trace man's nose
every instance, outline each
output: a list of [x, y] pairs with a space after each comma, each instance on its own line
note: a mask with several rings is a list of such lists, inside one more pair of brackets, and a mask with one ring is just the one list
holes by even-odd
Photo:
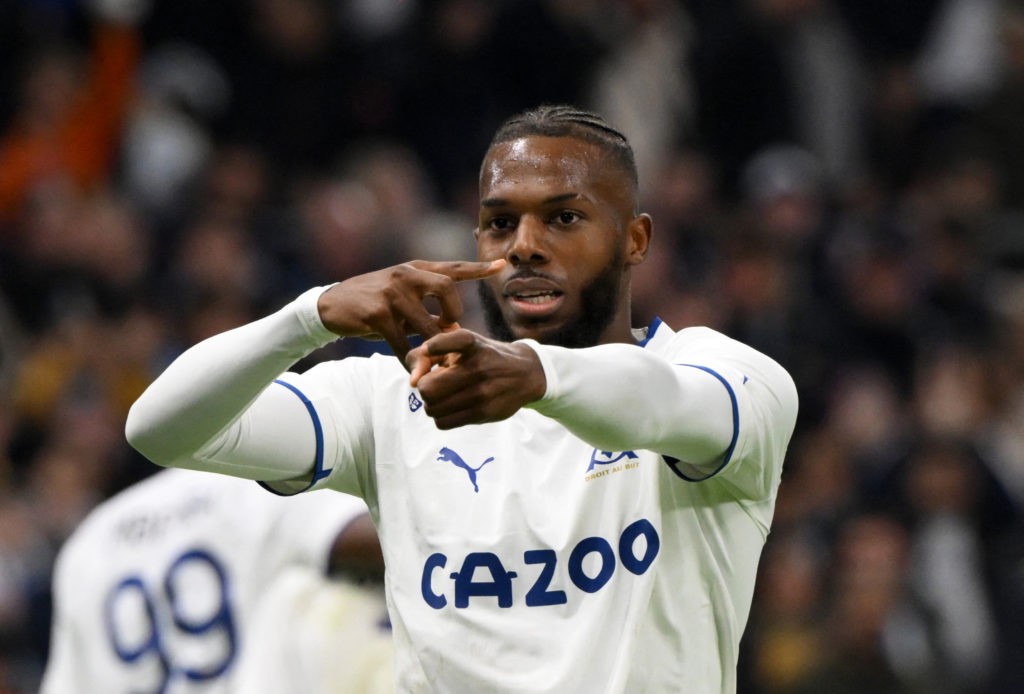
[[511, 244], [508, 251], [507, 260], [514, 265], [526, 263], [536, 263], [545, 261], [547, 257], [544, 247], [544, 240], [547, 230], [545, 226], [541, 220], [531, 215], [524, 215], [519, 221]]

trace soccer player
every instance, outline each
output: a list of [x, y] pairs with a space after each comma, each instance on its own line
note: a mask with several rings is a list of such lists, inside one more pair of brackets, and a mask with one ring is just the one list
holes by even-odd
[[[634, 331], [629, 304], [630, 272], [647, 254], [653, 221], [638, 210], [638, 184], [632, 151], [626, 139], [597, 115], [568, 106], [547, 106], [515, 116], [496, 131], [480, 172], [478, 262], [410, 262], [310, 290], [274, 314], [198, 344], [180, 355], [134, 404], [125, 427], [131, 444], [157, 463], [260, 479], [282, 493], [328, 488], [364, 497], [376, 524], [385, 557], [388, 603], [394, 629], [397, 690], [404, 692], [729, 692], [735, 689], [738, 645], [748, 616], [759, 556], [770, 526], [786, 448], [795, 424], [798, 398], [790, 375], [770, 358], [706, 327], [673, 330], [660, 321]], [[396, 355], [326, 361], [301, 374], [287, 373], [290, 365], [340, 336], [383, 336]], [[462, 328], [458, 281], [478, 282], [491, 338]], [[425, 342], [410, 350], [408, 334], [421, 334]]]
[[[84, 692], [202, 692], [208, 694], [235, 692], [248, 644], [249, 624], [275, 582], [290, 567], [306, 567], [326, 581], [328, 572], [349, 565], [361, 572], [382, 569], [376, 536], [363, 501], [347, 495], [325, 494], [287, 500], [245, 480], [188, 470], [164, 470], [122, 491], [93, 510], [62, 547], [55, 567], [54, 588], [55, 610], [50, 653], [41, 690], [43, 694], [80, 694]], [[356, 642], [347, 658], [357, 662], [362, 645]]]
[[308, 567], [295, 566], [286, 570], [263, 595], [250, 627], [234, 691], [243, 694], [391, 694], [395, 691], [393, 672], [393, 645], [381, 582], [373, 580], [324, 580], [321, 572]]

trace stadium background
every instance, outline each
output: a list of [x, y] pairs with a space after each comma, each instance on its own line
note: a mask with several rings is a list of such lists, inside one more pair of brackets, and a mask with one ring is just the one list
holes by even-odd
[[[1006, 692], [1024, 682], [1024, 526], [1024, 69], [1024, 5], [1010, 0], [162, 0], [0, 0], [0, 693], [33, 692], [47, 651], [51, 560], [65, 537], [96, 502], [154, 470], [122, 441], [125, 410], [147, 382], [185, 345], [274, 309], [305, 288], [411, 257], [471, 258], [477, 164], [494, 126], [508, 114], [542, 102], [574, 102], [601, 110], [633, 139], [656, 232], [654, 253], [635, 275], [635, 320], [709, 324], [781, 360], [797, 380], [802, 405], [740, 663], [742, 692]], [[348, 340], [334, 347], [337, 355], [376, 348]]]

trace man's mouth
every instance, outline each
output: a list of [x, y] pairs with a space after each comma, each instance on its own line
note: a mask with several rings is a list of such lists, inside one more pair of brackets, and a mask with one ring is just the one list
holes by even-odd
[[540, 292], [538, 293], [525, 293], [508, 295], [509, 303], [513, 311], [523, 317], [542, 318], [553, 314], [562, 303], [562, 294], [554, 292]]
[[534, 317], [539, 317], [551, 313], [561, 304], [564, 292], [559, 289], [549, 280], [538, 278], [525, 278], [511, 280], [505, 285], [503, 294], [515, 312]]
[[536, 292], [532, 293], [524, 293], [516, 294], [511, 297], [514, 301], [537, 305], [541, 305], [555, 300], [558, 295], [554, 292]]

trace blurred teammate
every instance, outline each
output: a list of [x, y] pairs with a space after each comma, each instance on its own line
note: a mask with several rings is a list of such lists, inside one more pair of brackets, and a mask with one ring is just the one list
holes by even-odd
[[[652, 228], [651, 217], [639, 213], [635, 162], [626, 139], [596, 115], [567, 107], [544, 107], [508, 120], [493, 138], [481, 168], [477, 263], [415, 261], [313, 289], [270, 316], [200, 343], [180, 356], [135, 404], [126, 423], [129, 441], [155, 462], [263, 479], [281, 492], [328, 488], [365, 497], [377, 524], [387, 566], [386, 585], [396, 644], [397, 690], [404, 692], [728, 692], [734, 690], [738, 646], [748, 616], [759, 556], [770, 525], [784, 456], [797, 414], [797, 393], [787, 371], [763, 354], [705, 327], [674, 331], [658, 320], [645, 330], [632, 330], [629, 297], [630, 272], [647, 254]], [[397, 355], [324, 362], [301, 375], [285, 372], [296, 361], [338, 337], [382, 335]], [[478, 280], [492, 339], [461, 328], [458, 281]], [[410, 351], [406, 334], [424, 335], [424, 344]]]
[[266, 692], [276, 694], [390, 694], [394, 692], [393, 651], [390, 624], [386, 614], [383, 585], [380, 581], [348, 580], [324, 580], [321, 573], [310, 568], [297, 566], [287, 569], [264, 595], [252, 621], [236, 687], [240, 694]]
[[[165, 470], [129, 488], [95, 508], [63, 546], [55, 567], [54, 589], [55, 611], [50, 653], [41, 692], [47, 694], [159, 692], [163, 693], [302, 692], [298, 689], [248, 690], [236, 686], [249, 645], [250, 627], [273, 585], [292, 567], [305, 567], [323, 582], [328, 572], [349, 565], [361, 571], [381, 571], [379, 547], [363, 501], [346, 495], [326, 494], [294, 499], [278, 497], [248, 481], [187, 470]], [[348, 659], [359, 661], [362, 642], [338, 643], [338, 649], [351, 648]], [[338, 681], [335, 692], [360, 692]], [[378, 613], [370, 622], [375, 629], [382, 619]], [[382, 598], [375, 605], [383, 612]]]

